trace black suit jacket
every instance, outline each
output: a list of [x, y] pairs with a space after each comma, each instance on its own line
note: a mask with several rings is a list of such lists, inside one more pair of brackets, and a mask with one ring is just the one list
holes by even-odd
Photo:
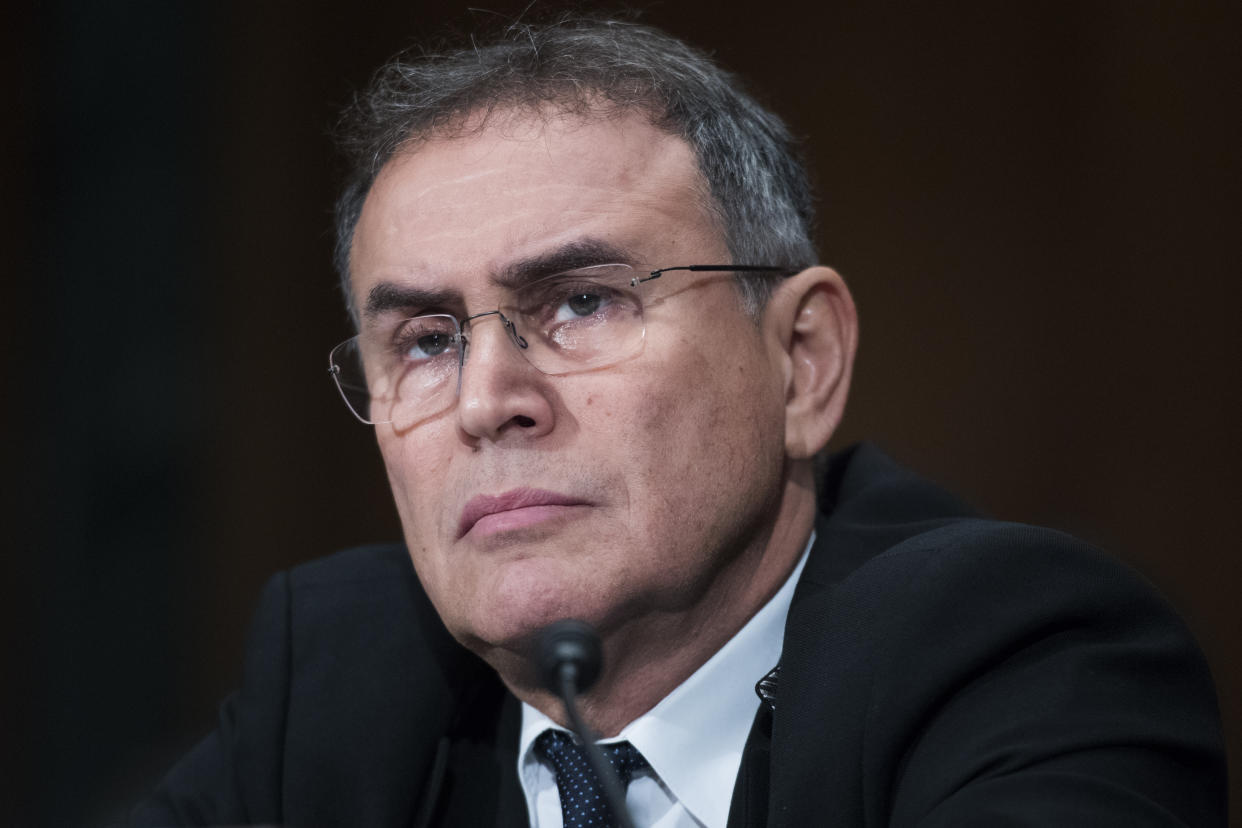
[[[1109, 558], [1056, 531], [979, 519], [951, 497], [864, 445], [834, 459], [822, 484], [817, 539], [790, 608], [774, 703], [759, 706], [733, 793], [729, 826], [1224, 825], [1225, 773], [1219, 719], [1210, 675], [1197, 648], [1178, 619], [1144, 582]], [[450, 639], [418, 583], [403, 547], [355, 549], [275, 576], [265, 589], [249, 640], [243, 688], [223, 704], [218, 726], [132, 815], [134, 825], [283, 823], [290, 826], [526, 826], [526, 809], [515, 770], [519, 706], [492, 671]]]

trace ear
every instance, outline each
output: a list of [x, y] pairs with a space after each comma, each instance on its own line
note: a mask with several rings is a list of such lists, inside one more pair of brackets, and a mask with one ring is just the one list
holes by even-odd
[[842, 278], [832, 268], [813, 267], [785, 280], [770, 301], [764, 316], [764, 324], [773, 347], [778, 347], [785, 374], [785, 446], [787, 456], [793, 459], [810, 459], [825, 446], [843, 417], [858, 340], [857, 314], [853, 300]]

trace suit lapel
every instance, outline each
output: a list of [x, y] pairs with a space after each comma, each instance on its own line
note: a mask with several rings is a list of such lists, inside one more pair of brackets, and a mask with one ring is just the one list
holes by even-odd
[[741, 762], [730, 805], [727, 828], [750, 828], [767, 825], [769, 787], [772, 713], [766, 704], [761, 704], [754, 720], [744, 748]]
[[771, 729], [768, 825], [802, 825], [831, 818], [839, 824], [867, 824], [863, 793], [870, 783], [863, 772], [865, 747], [864, 716], [870, 704], [876, 629], [876, 608], [869, 593], [846, 585], [854, 573], [872, 562], [913, 534], [971, 513], [967, 506], [903, 469], [874, 447], [864, 443], [834, 457], [819, 483], [819, 515], [816, 521], [816, 540], [792, 600], [784, 638], [779, 685]]
[[437, 826], [495, 826], [499, 828], [528, 828], [527, 806], [517, 773], [517, 748], [520, 724], [520, 703], [496, 680], [477, 695], [475, 701], [462, 711], [459, 726], [448, 741], [443, 775], [431, 793], [434, 798], [431, 817], [427, 824]]
[[520, 735], [521, 703], [510, 693], [506, 692], [502, 710], [496, 750], [496, 760], [499, 766], [497, 808], [495, 824], [498, 828], [529, 828], [527, 804], [517, 771], [517, 749]]
[[[731, 801], [727, 828], [749, 828], [768, 825], [770, 792], [773, 771], [772, 752], [772, 731], [774, 712], [779, 706], [781, 666], [779, 665], [757, 681], [756, 691], [761, 701], [743, 750], [743, 754]], [[817, 518], [816, 540], [801, 579], [796, 589], [794, 601], [820, 591], [822, 582], [835, 579], [824, 544], [826, 524], [822, 515]], [[796, 627], [792, 605], [785, 633], [786, 641]]]

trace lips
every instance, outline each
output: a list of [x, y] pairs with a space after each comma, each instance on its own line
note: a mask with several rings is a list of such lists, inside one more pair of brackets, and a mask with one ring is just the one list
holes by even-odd
[[463, 537], [482, 521], [485, 525], [499, 530], [507, 526], [515, 528], [544, 520], [555, 516], [562, 507], [590, 505], [580, 498], [547, 490], [520, 488], [497, 495], [478, 495], [471, 499], [464, 508], [459, 521], [458, 538]]

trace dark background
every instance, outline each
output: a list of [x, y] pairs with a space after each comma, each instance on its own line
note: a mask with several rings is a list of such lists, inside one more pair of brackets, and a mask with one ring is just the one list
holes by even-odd
[[[397, 524], [371, 432], [345, 412], [325, 373], [327, 350], [349, 333], [330, 269], [330, 205], [340, 172], [327, 134], [339, 107], [381, 61], [417, 37], [494, 18], [457, 2], [252, 3], [58, 1], [10, 10], [5, 141], [7, 283], [4, 440], [11, 548], [4, 557], [4, 752], [2, 824], [92, 824], [134, 798], [212, 724], [216, 703], [237, 681], [243, 633], [261, 582], [273, 571], [359, 542], [397, 538]], [[864, 324], [854, 394], [838, 446], [865, 436], [999, 516], [1064, 527], [1108, 547], [1156, 582], [1199, 635], [1215, 672], [1235, 767], [1242, 756], [1238, 519], [1242, 469], [1238, 258], [1239, 4], [979, 2], [862, 10], [843, 4], [669, 2], [648, 3], [646, 19], [717, 53], [805, 138], [821, 198], [821, 255], [851, 282]], [[490, 1], [490, 8], [512, 17], [526, 4]]]

